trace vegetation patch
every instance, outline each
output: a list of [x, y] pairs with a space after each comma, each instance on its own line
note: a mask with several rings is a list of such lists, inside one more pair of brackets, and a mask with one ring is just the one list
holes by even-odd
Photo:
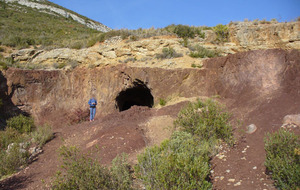
[[160, 98], [159, 101], [159, 105], [164, 106], [165, 106], [167, 102], [166, 101], [165, 99]]
[[35, 127], [33, 118], [29, 117], [27, 117], [21, 114], [21, 115], [13, 117], [8, 120], [7, 121], [7, 127], [10, 128], [16, 129], [18, 132], [23, 133], [27, 133], [32, 132]]
[[200, 28], [201, 27], [193, 27], [185, 25], [176, 25], [172, 24], [174, 25], [170, 25], [165, 28], [168, 31], [177, 35], [178, 37], [183, 38], [194, 38], [195, 36], [199, 36], [200, 38], [204, 38], [205, 36], [205, 35]]
[[214, 27], [213, 26], [213, 30], [217, 36], [217, 42], [224, 43], [222, 42], [227, 42], [228, 40], [229, 34], [229, 30], [228, 26], [220, 24], [218, 25]]
[[164, 48], [162, 49], [162, 53], [160, 54], [156, 54], [156, 58], [159, 59], [168, 59], [180, 57], [184, 56], [180, 53], [177, 53], [173, 48], [169, 47], [170, 48]]
[[192, 65], [191, 63], [191, 67], [196, 68], [202, 68], [204, 66], [201, 64], [197, 64], [193, 63]]
[[60, 148], [60, 154], [63, 159], [62, 171], [58, 171], [52, 183], [52, 190], [78, 189], [118, 189], [123, 190], [132, 189], [132, 178], [130, 173], [126, 155], [124, 155], [117, 157], [112, 161], [112, 165], [110, 169], [101, 165], [97, 159], [93, 159], [86, 154], [82, 155], [78, 148], [74, 147], [66, 147], [64, 146]]
[[189, 47], [190, 50], [192, 50], [189, 55], [194, 58], [207, 58], [218, 57], [219, 55], [219, 53], [218, 52], [213, 50], [209, 50], [203, 47], [203, 46], [195, 45], [197, 46]]
[[288, 190], [289, 189], [298, 189], [300, 186], [300, 136], [295, 134], [292, 132], [285, 129], [280, 129], [279, 131], [272, 134], [268, 133], [264, 140], [265, 140], [266, 160], [265, 165], [270, 174], [271, 171], [271, 176], [274, 181], [276, 186], [280, 189]]
[[13, 117], [7, 120], [7, 124], [6, 128], [2, 131], [0, 131], [0, 179], [17, 171], [21, 167], [26, 165], [29, 160], [29, 147], [37, 145], [41, 147], [47, 142], [53, 138], [53, 134], [50, 126], [44, 125], [46, 126], [40, 126], [35, 128], [35, 126], [32, 118], [21, 115]]
[[[61, 16], [48, 14], [41, 12], [29, 7], [23, 6], [19, 4], [6, 3], [0, 0], [0, 45], [3, 45], [18, 48], [26, 48], [32, 46], [39, 45], [57, 48], [62, 47], [70, 47], [77, 48], [86, 47], [88, 42], [93, 38], [102, 33], [96, 30], [91, 29], [77, 22], [70, 18], [66, 18]], [[73, 44], [73, 42], [80, 43], [80, 46], [76, 44]]]
[[223, 141], [228, 143], [229, 145], [233, 145], [234, 141], [232, 135], [232, 129], [229, 120], [230, 114], [226, 113], [222, 107], [212, 100], [202, 101], [199, 100], [195, 103], [191, 103], [179, 113], [178, 119], [174, 123], [178, 131], [174, 132], [170, 140], [166, 140], [159, 146], [150, 147], [145, 150], [145, 152], [138, 156], [138, 163], [135, 168], [137, 177], [142, 180], [146, 187], [146, 189], [211, 189], [212, 185], [209, 180], [210, 166], [209, 162], [212, 156], [216, 154], [218, 145]]

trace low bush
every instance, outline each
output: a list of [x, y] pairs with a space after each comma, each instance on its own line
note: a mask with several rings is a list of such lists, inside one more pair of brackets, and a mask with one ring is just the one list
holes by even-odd
[[213, 31], [216, 33], [217, 37], [217, 42], [226, 42], [228, 41], [229, 33], [229, 28], [225, 25], [220, 24], [218, 25], [214, 27], [213, 26]]
[[131, 177], [128, 170], [127, 164], [124, 157], [120, 158], [116, 158], [113, 163], [111, 170], [103, 166], [96, 160], [88, 157], [88, 155], [82, 155], [80, 151], [75, 147], [67, 147], [63, 146], [60, 150], [60, 154], [63, 158], [63, 163], [62, 167], [63, 171], [59, 171], [55, 177], [52, 183], [52, 189], [56, 190], [75, 189], [73, 190], [80, 189], [121, 189], [119, 190], [131, 189]]
[[198, 45], [194, 47], [190, 47], [190, 50], [193, 50], [189, 55], [194, 58], [208, 58], [206, 57], [210, 58], [219, 56], [219, 53], [217, 51], [209, 50], [201, 46]]
[[130, 167], [127, 161], [128, 157], [124, 152], [121, 156], [117, 156], [112, 162], [112, 167], [111, 165], [110, 171], [112, 178], [113, 189], [128, 190], [133, 189], [132, 186], [133, 185], [132, 181], [133, 181], [130, 171]]
[[185, 47], [188, 47], [189, 46], [189, 42], [188, 38], [182, 38], [184, 39], [178, 42]]
[[35, 127], [33, 118], [24, 116], [24, 115], [21, 114], [18, 116], [13, 117], [8, 120], [7, 121], [7, 127], [9, 128], [13, 128], [20, 132], [21, 133], [27, 133], [32, 132]]
[[8, 152], [7, 152], [3, 150], [0, 151], [0, 180], [3, 176], [8, 175], [14, 173], [16, 170], [22, 166], [26, 165], [26, 163], [28, 156], [28, 152], [26, 151], [23, 152], [18, 143], [14, 143]]
[[33, 132], [31, 134], [32, 139], [33, 143], [35, 143], [39, 145], [39, 147], [41, 147], [49, 141], [54, 137], [54, 135], [52, 131], [52, 127], [48, 125], [45, 125], [37, 127], [37, 129]]
[[192, 134], [198, 137], [203, 140], [216, 139], [221, 139], [231, 145], [233, 145], [234, 141], [232, 134], [232, 128], [229, 122], [231, 116], [228, 112], [224, 111], [224, 108], [216, 102], [210, 99], [204, 101], [199, 100], [195, 103], [191, 103], [185, 108], [180, 111], [178, 118], [174, 123], [175, 127]]
[[163, 142], [160, 147], [156, 146], [146, 149], [143, 154], [138, 156], [138, 163], [135, 169], [137, 173], [137, 177], [143, 181], [147, 189], [197, 189], [211, 189], [212, 185], [207, 179], [210, 171], [209, 160], [208, 154], [210, 145], [206, 143], [199, 142], [193, 138], [191, 134], [182, 131], [180, 132], [175, 132], [170, 139]]
[[8, 69], [8, 67], [6, 63], [0, 60], [0, 68], [6, 70]]
[[128, 38], [131, 34], [132, 33], [128, 30], [114, 30], [110, 31], [106, 33], [104, 33], [99, 36], [99, 40], [100, 42], [104, 42], [104, 41], [113, 37], [120, 36], [123, 40]]
[[[26, 164], [26, 160], [28, 157], [28, 155], [26, 151], [24, 152], [20, 149], [20, 145], [19, 144], [25, 141], [26, 137], [13, 128], [7, 128], [3, 131], [0, 131], [0, 179], [4, 176], [14, 173], [19, 167]], [[10, 146], [9, 150], [8, 146]]]
[[162, 50], [162, 54], [156, 54], [156, 58], [159, 59], [169, 59], [173, 58], [182, 57], [183, 55], [179, 53], [177, 53], [174, 49], [169, 47], [170, 48], [163, 48]]
[[165, 106], [166, 104], [166, 100], [160, 98], [159, 100], [159, 104], [162, 106]]
[[265, 144], [266, 158], [265, 165], [268, 171], [272, 172], [271, 177], [275, 181], [275, 185], [279, 188], [284, 190], [293, 189], [297, 190], [300, 186], [300, 140], [300, 136], [293, 133], [285, 129], [280, 129], [279, 131], [272, 134], [268, 133], [264, 140], [265, 140]]
[[210, 165], [209, 160], [218, 152], [217, 146], [223, 141], [233, 145], [234, 141], [232, 135], [232, 129], [229, 123], [229, 116], [219, 104], [211, 100], [203, 102], [199, 100], [195, 103], [191, 103], [179, 113], [178, 118], [174, 123], [178, 130], [172, 134], [170, 140], [166, 140], [160, 144], [162, 145], [148, 148], [143, 153], [138, 156], [138, 163], [135, 168], [137, 177], [142, 180], [147, 189], [211, 189], [213, 184], [209, 181]]
[[78, 49], [76, 50], [81, 49], [84, 47], [84, 43], [82, 42], [73, 42], [75, 43], [71, 43], [70, 48], [73, 49]]
[[190, 65], [192, 66], [190, 67], [197, 68], [202, 68], [204, 66], [200, 64], [196, 64], [194, 63]]
[[35, 128], [37, 129], [34, 132], [34, 124], [32, 118], [23, 116], [24, 115], [20, 115], [7, 120], [7, 126], [4, 131], [0, 131], [0, 179], [7, 175], [14, 173], [20, 167], [27, 164], [28, 158], [29, 156], [28, 149], [32, 144], [30, 143], [35, 143], [41, 147], [48, 141], [53, 137], [53, 133], [51, 131], [51, 127], [47, 126], [47, 125]]
[[183, 38], [194, 38], [195, 36], [199, 36], [200, 38], [204, 38], [205, 36], [205, 35], [199, 27], [192, 27], [185, 25], [176, 25], [172, 24], [174, 25], [170, 25], [164, 28], [166, 29], [166, 30], [177, 35], [178, 37]]
[[4, 131], [0, 131], [0, 150], [6, 150], [9, 144], [14, 143], [19, 143], [23, 141], [24, 139], [24, 138], [16, 129], [12, 128], [6, 128]]

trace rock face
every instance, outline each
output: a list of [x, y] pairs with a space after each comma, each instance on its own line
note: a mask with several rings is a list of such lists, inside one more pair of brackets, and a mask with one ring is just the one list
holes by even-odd
[[[119, 37], [114, 37], [92, 47], [78, 50], [65, 48], [49, 50], [34, 50], [32, 49], [18, 50], [11, 54], [15, 61], [19, 61], [23, 64], [31, 64], [41, 68], [52, 69], [62, 63], [66, 65], [66, 69], [75, 65], [81, 65], [90, 67], [94, 67], [104, 65], [110, 65], [125, 64], [135, 67], [150, 67], [173, 68], [191, 68], [191, 65], [202, 65], [204, 59], [196, 59], [188, 56], [192, 49], [188, 47], [202, 46], [210, 50], [219, 52], [224, 56], [240, 52], [252, 50], [281, 48], [279, 49], [300, 49], [300, 21], [297, 22], [265, 24], [241, 23], [231, 24], [229, 28], [229, 41], [223, 44], [216, 44], [216, 37], [213, 31], [209, 30], [205, 31], [206, 35], [205, 39], [189, 39], [189, 46], [184, 48], [180, 39], [175, 36], [168, 36], [154, 37], [143, 39], [137, 41], [127, 40], [123, 40]], [[162, 54], [164, 48], [173, 48], [177, 53], [183, 56], [171, 59], [160, 59], [155, 55]]]
[[[118, 105], [134, 101], [136, 100], [129, 97], [122, 99], [129, 102], [117, 102], [118, 95], [128, 89], [141, 90], [149, 91], [153, 98], [153, 106], [157, 105], [160, 98], [165, 99], [172, 97], [182, 97], [187, 98], [194, 97], [218, 95], [227, 99], [254, 101], [263, 100], [267, 97], [271, 97], [277, 92], [283, 90], [289, 90], [291, 83], [294, 90], [300, 89], [299, 72], [300, 74], [300, 65], [299, 61], [300, 54], [300, 50], [259, 50], [240, 53], [223, 57], [206, 60], [202, 69], [187, 68], [185, 69], [173, 69], [142, 67], [135, 67], [124, 64], [103, 66], [94, 68], [76, 68], [73, 70], [54, 70], [50, 71], [42, 70], [24, 70], [11, 68], [3, 73], [4, 76], [0, 84], [2, 93], [7, 95], [15, 106], [22, 110], [32, 114], [37, 118], [49, 118], [51, 113], [58, 115], [58, 113], [66, 113], [78, 108], [88, 109], [87, 102], [93, 93], [98, 100], [98, 109], [100, 114], [106, 114], [119, 111]], [[141, 97], [136, 98], [148, 98], [141, 93]]]
[[46, 4], [43, 3], [48, 1], [39, 0], [41, 1], [20, 0], [4, 0], [7, 2], [12, 3], [16, 2], [22, 5], [40, 10], [46, 13], [51, 14], [56, 14], [67, 18], [71, 18], [76, 21], [90, 28], [98, 30], [98, 31], [107, 32], [111, 30], [110, 28], [98, 22], [94, 21], [90, 19], [85, 19], [65, 9], [60, 8]]
[[229, 30], [230, 38], [229, 36], [229, 41], [246, 49], [259, 49], [282, 48], [289, 48], [300, 49], [300, 25], [299, 20], [298, 22], [282, 23], [271, 22], [269, 23], [261, 24], [253, 22], [244, 22], [234, 23], [230, 25]]

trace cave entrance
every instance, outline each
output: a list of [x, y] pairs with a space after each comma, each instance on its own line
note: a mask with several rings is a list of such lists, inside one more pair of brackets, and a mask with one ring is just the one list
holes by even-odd
[[134, 83], [133, 81], [133, 86], [124, 90], [120, 92], [116, 98], [116, 104], [117, 110], [118, 108], [120, 112], [123, 111], [130, 109], [131, 107], [135, 105], [140, 106], [147, 106], [151, 108], [153, 106], [154, 100], [150, 90], [142, 81], [138, 80], [137, 79]]

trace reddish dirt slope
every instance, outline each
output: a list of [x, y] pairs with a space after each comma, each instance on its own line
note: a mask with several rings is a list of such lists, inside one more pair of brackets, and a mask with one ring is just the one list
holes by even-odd
[[[202, 94], [216, 94], [220, 96], [219, 101], [227, 105], [228, 110], [233, 113], [234, 119], [242, 120], [242, 125], [234, 131], [237, 139], [236, 147], [230, 148], [225, 147], [221, 152], [224, 157], [215, 157], [212, 162], [213, 170], [211, 178], [215, 189], [274, 189], [273, 182], [266, 176], [264, 164], [265, 156], [263, 139], [266, 133], [278, 130], [282, 123], [284, 115], [300, 113], [300, 51], [296, 50], [291, 51], [277, 50], [264, 50], [247, 52], [209, 60], [204, 65], [204, 70], [200, 71], [201, 84], [205, 84], [205, 88], [198, 88], [196, 83], [192, 88], [198, 90], [195, 96], [199, 96], [201, 90], [208, 90]], [[56, 138], [45, 146], [44, 153], [39, 156], [37, 160], [19, 173], [8, 179], [0, 182], [0, 189], [42, 189], [44, 185], [41, 180], [48, 184], [60, 164], [57, 149], [63, 144], [79, 146], [85, 152], [97, 145], [104, 148], [94, 156], [101, 157], [102, 163], [107, 164], [119, 153], [126, 152], [130, 154], [131, 161], [146, 145], [147, 140], [140, 124], [155, 116], [168, 115], [174, 117], [185, 103], [182, 103], [160, 109], [151, 109], [144, 107], [135, 107], [123, 112], [110, 114], [103, 117], [98, 116], [95, 122], [85, 122], [77, 125], [67, 126], [61, 124], [63, 117], [50, 118], [58, 123], [55, 128]], [[248, 124], [255, 124], [258, 129], [252, 134], [247, 134], [243, 132]], [[191, 80], [185, 81], [192, 85]]]

